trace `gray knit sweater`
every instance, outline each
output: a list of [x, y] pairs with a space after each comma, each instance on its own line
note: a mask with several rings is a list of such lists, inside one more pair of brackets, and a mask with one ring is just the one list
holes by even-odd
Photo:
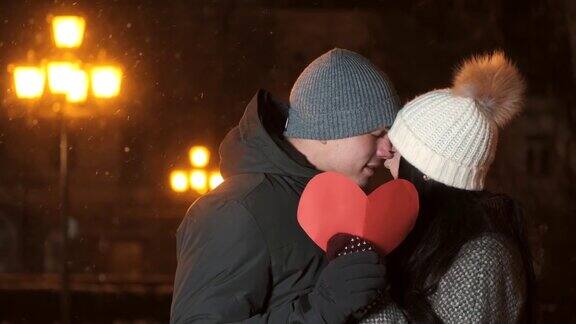
[[[453, 264], [439, 282], [437, 291], [428, 298], [437, 315], [446, 323], [517, 323], [524, 304], [526, 291], [525, 276], [519, 252], [505, 238], [491, 234], [483, 236], [467, 243], [463, 246]], [[392, 302], [386, 302], [383, 306], [360, 322], [365, 324], [388, 323], [407, 323], [407, 319], [400, 307]]]

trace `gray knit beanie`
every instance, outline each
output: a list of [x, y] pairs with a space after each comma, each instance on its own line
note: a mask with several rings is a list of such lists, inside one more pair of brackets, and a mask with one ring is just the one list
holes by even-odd
[[325, 140], [344, 138], [369, 133], [379, 128], [391, 126], [400, 107], [397, 93], [386, 75], [367, 59], [357, 53], [343, 49], [336, 48], [319, 57], [306, 67], [296, 81], [291, 90], [289, 116], [284, 134], [286, 137]]

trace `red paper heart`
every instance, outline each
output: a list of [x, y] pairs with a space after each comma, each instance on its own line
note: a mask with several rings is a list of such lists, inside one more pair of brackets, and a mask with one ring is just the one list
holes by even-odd
[[325, 172], [314, 177], [307, 185], [301, 197], [298, 209], [298, 223], [319, 247], [326, 251], [328, 241], [334, 234], [343, 233], [357, 235], [374, 243], [381, 253], [387, 254], [399, 245], [412, 229], [417, 219], [419, 208], [418, 194], [413, 184], [408, 181], [399, 179], [388, 182], [379, 187], [368, 196], [351, 180], [345, 176], [334, 172]]

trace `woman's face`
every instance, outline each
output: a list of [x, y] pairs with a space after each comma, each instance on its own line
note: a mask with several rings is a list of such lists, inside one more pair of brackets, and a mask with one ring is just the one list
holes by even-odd
[[390, 159], [385, 160], [384, 165], [386, 168], [390, 170], [390, 172], [394, 179], [398, 179], [399, 169], [400, 158], [401, 156], [399, 152], [395, 150], [394, 149], [393, 157]]
[[390, 172], [394, 179], [398, 178], [399, 165], [401, 156], [399, 152], [394, 148], [388, 137], [388, 134], [385, 134], [378, 143], [377, 154], [378, 157], [384, 160], [384, 165]]

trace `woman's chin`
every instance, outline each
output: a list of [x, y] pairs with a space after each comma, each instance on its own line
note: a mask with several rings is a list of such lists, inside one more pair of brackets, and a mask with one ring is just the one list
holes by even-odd
[[364, 167], [362, 171], [362, 176], [366, 178], [366, 180], [374, 175], [375, 172], [373, 168], [368, 167]]

